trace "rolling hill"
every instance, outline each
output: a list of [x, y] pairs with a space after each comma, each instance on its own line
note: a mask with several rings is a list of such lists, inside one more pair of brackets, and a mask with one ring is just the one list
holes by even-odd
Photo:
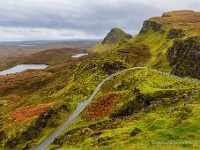
[[35, 54], [25, 57], [16, 63], [31, 63], [35, 62], [39, 63], [50, 64], [49, 67], [43, 70], [28, 70], [20, 73], [3, 76], [0, 76], [0, 143], [2, 149], [33, 149], [64, 123], [80, 102], [87, 100], [96, 88], [99, 83], [103, 81], [106, 77], [122, 70], [134, 67], [140, 67], [143, 69], [132, 70], [128, 70], [113, 77], [104, 83], [92, 101], [80, 115], [75, 122], [61, 133], [47, 149], [128, 149], [200, 149], [198, 142], [200, 127], [199, 119], [200, 86], [199, 82], [200, 76], [199, 64], [200, 48], [200, 39], [199, 12], [189, 11], [178, 11], [166, 12], [160, 17], [151, 18], [145, 21], [139, 34], [134, 37], [117, 28], [112, 29], [102, 41], [88, 51], [89, 55], [74, 59], [70, 57], [75, 54], [83, 53], [83, 50], [73, 49], [57, 49], [39, 52]]

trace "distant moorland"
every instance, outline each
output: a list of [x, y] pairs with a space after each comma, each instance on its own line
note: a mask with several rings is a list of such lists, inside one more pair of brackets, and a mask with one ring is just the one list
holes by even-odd
[[[73, 150], [96, 150], [109, 149], [125, 150], [138, 149], [143, 150], [200, 149], [199, 141], [200, 137], [200, 53], [200, 12], [196, 12], [187, 10], [162, 13], [162, 17], [154, 17], [144, 21], [139, 34], [134, 37], [118, 28], [114, 28], [107, 34], [105, 38], [94, 45], [94, 43], [81, 43], [74, 47], [63, 47], [63, 44], [42, 45], [29, 47], [10, 46], [0, 47], [0, 70], [22, 63], [34, 63], [49, 64], [48, 68], [41, 70], [27, 70], [19, 73], [0, 76], [0, 149], [32, 150], [39, 145], [61, 126], [81, 103], [89, 98], [98, 87], [99, 83], [103, 83], [99, 90], [87, 107], [80, 114], [73, 123], [64, 130], [46, 149], [51, 150], [59, 149], [64, 150], [68, 149]], [[87, 53], [89, 54], [79, 58], [71, 58], [71, 56], [81, 53]], [[129, 70], [135, 67], [139, 69]], [[113, 77], [105, 81], [109, 76]], [[110, 76], [115, 73], [119, 73], [112, 76]]]

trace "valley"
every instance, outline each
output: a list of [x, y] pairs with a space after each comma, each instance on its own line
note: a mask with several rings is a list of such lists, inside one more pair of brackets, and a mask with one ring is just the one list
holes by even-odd
[[[35, 150], [46, 149], [55, 139], [59, 134], [63, 132], [63, 130], [67, 128], [79, 115], [88, 105], [91, 101], [92, 100], [93, 100], [97, 93], [105, 82], [112, 78], [117, 76], [117, 75], [127, 71], [141, 69], [149, 69], [145, 67], [133, 67], [135, 68], [131, 68], [117, 72], [113, 74], [112, 75], [105, 78], [96, 88], [90, 97], [90, 98], [85, 101], [80, 102], [77, 107], [73, 114], [71, 115], [67, 121], [63, 124], [61, 128], [60, 128], [50, 136], [37, 147], [36, 146]], [[88, 119], [92, 119], [98, 117], [107, 116], [103, 113], [105, 112], [104, 109], [103, 107], [106, 107], [110, 104], [109, 103], [108, 101], [103, 102], [108, 104], [104, 104], [104, 106], [101, 108], [99, 105], [95, 107], [95, 108], [93, 111], [94, 114], [89, 113], [89, 114], [84, 115], [83, 118]], [[184, 78], [180, 78], [176, 76], [173, 76], [167, 73], [151, 69], [150, 70], [164, 74], [171, 77], [172, 78], [178, 78], [179, 80], [183, 80], [189, 82], [195, 83], [199, 85], [200, 85], [200, 82], [196, 80], [197, 81], [193, 80]], [[87, 109], [93, 109], [94, 107], [95, 106], [91, 106], [91, 107]], [[104, 115], [99, 115], [100, 112], [100, 114], [102, 113]], [[109, 112], [109, 110], [107, 113], [108, 116]], [[117, 93], [116, 96], [118, 97]], [[112, 96], [111, 97], [112, 99]]]
[[42, 51], [55, 49], [68, 48], [72, 48], [87, 49], [95, 45], [98, 41], [98, 40], [77, 40], [73, 41], [43, 41], [39, 42], [39, 41], [15, 42], [0, 43], [0, 70], [3, 70], [8, 68], [14, 65], [19, 61], [25, 57]]
[[[199, 149], [198, 143], [200, 127], [199, 107], [200, 99], [200, 52], [200, 32], [199, 19], [200, 13], [192, 11], [174, 11], [172, 12], [166, 12], [160, 17], [154, 17], [146, 20], [141, 28], [140, 33], [134, 37], [120, 29], [114, 27], [102, 41], [86, 50], [77, 48], [67, 47], [51, 47], [51, 49], [44, 49], [32, 52], [18, 56], [7, 54], [6, 60], [0, 59], [2, 62], [0, 68], [1, 70], [10, 68], [16, 65], [25, 64], [44, 64], [49, 65], [46, 69], [27, 70], [17, 73], [0, 76], [0, 149], [21, 149], [25, 150], [32, 149], [45, 149], [50, 150], [61, 149], [82, 149], [80, 150], [97, 149], [153, 149]], [[55, 133], [51, 140], [47, 138], [54, 133]], [[47, 144], [43, 145], [43, 141], [47, 140]]]

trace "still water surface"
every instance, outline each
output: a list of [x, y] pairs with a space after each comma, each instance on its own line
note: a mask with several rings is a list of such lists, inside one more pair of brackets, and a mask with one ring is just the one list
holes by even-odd
[[42, 64], [20, 64], [22, 65], [18, 65], [9, 69], [1, 71], [0, 70], [0, 75], [4, 75], [9, 74], [20, 72], [28, 69], [46, 69], [44, 68], [48, 67], [48, 65]]
[[71, 58], [78, 58], [89, 54], [87, 53], [83, 53], [81, 54], [82, 53], [71, 56]]

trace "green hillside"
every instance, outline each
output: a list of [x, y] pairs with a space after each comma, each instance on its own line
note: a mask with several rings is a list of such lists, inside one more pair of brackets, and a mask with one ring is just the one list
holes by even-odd
[[103, 40], [104, 41], [100, 42], [93, 47], [89, 49], [89, 51], [94, 52], [99, 52], [99, 53], [108, 51], [115, 47], [121, 42], [126, 39], [130, 39], [133, 37], [130, 34], [126, 33], [122, 30], [118, 28], [114, 28], [112, 29], [111, 29], [109, 33], [107, 35]]
[[[0, 144], [2, 149], [32, 149], [44, 140], [64, 123], [79, 103], [88, 99], [100, 82], [108, 76], [118, 71], [134, 67], [146, 67], [138, 69], [126, 71], [115, 76], [104, 83], [95, 97], [73, 124], [66, 128], [47, 149], [123, 149], [153, 149], [199, 149], [200, 147], [198, 142], [200, 125], [199, 120], [200, 80], [200, 66], [199, 62], [200, 54], [200, 13], [191, 11], [174, 11], [165, 13], [160, 17], [151, 18], [145, 21], [139, 34], [133, 38], [120, 29], [115, 28], [111, 30], [101, 43], [88, 50], [89, 55], [78, 58], [71, 58], [72, 54], [85, 53], [85, 51], [76, 49], [57, 49], [40, 52], [13, 62], [10, 64], [31, 63], [41, 63], [50, 64], [49, 67], [43, 70], [29, 70], [15, 74], [0, 76]], [[185, 78], [183, 79], [172, 75], [177, 75]]]
[[199, 85], [186, 82], [176, 79], [145, 69], [141, 70], [129, 71], [120, 75], [106, 83], [101, 89], [96, 97], [75, 123], [65, 130], [54, 142], [49, 149], [57, 147], [63, 147], [60, 149], [128, 149], [183, 149], [184, 147], [199, 148], [199, 144], [174, 144], [170, 145], [155, 144], [155, 142], [170, 142], [171, 140], [175, 143], [181, 141], [183, 142], [188, 141], [195, 143], [199, 136], [199, 116], [194, 114], [199, 113]]

